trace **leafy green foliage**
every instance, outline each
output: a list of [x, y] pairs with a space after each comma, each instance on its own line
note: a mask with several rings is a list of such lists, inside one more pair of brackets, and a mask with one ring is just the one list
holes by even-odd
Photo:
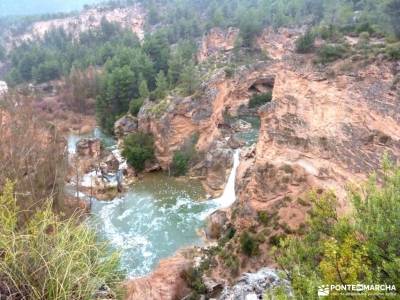
[[388, 45], [386, 48], [386, 53], [389, 57], [391, 59], [395, 60], [399, 60], [400, 58], [400, 42], [397, 43]]
[[258, 246], [259, 248], [258, 242], [249, 232], [245, 231], [241, 234], [240, 239], [240, 243], [242, 252], [248, 256], [253, 256], [258, 254]]
[[184, 279], [193, 290], [198, 294], [204, 294], [208, 291], [202, 279], [202, 275], [203, 271], [201, 269], [192, 267], [187, 270], [183, 272], [183, 277]]
[[171, 168], [173, 176], [181, 176], [186, 174], [188, 170], [189, 166], [189, 163], [191, 158], [189, 154], [183, 151], [178, 151], [174, 154]]
[[164, 99], [168, 90], [168, 84], [164, 71], [161, 70], [157, 75], [156, 80], [156, 88], [154, 92], [155, 99], [160, 100]]
[[175, 176], [181, 176], [186, 174], [189, 169], [191, 163], [197, 159], [198, 155], [195, 146], [198, 140], [198, 134], [194, 134], [185, 141], [180, 150], [175, 152], [174, 154], [172, 163], [170, 167], [171, 173]]
[[400, 229], [397, 225], [400, 220], [400, 168], [394, 166], [386, 160], [384, 164], [382, 182], [378, 184], [377, 176], [372, 176], [368, 182], [360, 189], [353, 188], [349, 196], [354, 209], [349, 216], [339, 217], [336, 210], [337, 202], [335, 196], [331, 193], [320, 196], [312, 195], [312, 206], [308, 223], [308, 232], [302, 237], [291, 237], [281, 240], [279, 247], [275, 252], [275, 258], [290, 279], [295, 293], [296, 298], [312, 299], [316, 298], [318, 285], [325, 284], [354, 284], [361, 283], [368, 284], [375, 283], [400, 284], [399, 257], [400, 241], [396, 238], [400, 233]]
[[137, 98], [137, 99], [132, 100], [129, 105], [129, 111], [133, 116], [137, 116], [144, 102], [145, 101], [141, 98]]
[[253, 96], [252, 97], [249, 102], [249, 108], [255, 108], [263, 105], [267, 103], [272, 101], [272, 92], [267, 92], [265, 93], [257, 94]]
[[122, 114], [128, 111], [130, 100], [138, 95], [134, 85], [135, 75], [128, 66], [123, 66], [125, 67], [117, 68], [104, 77], [101, 92], [97, 99], [97, 111], [98, 121], [101, 126], [109, 132], [112, 132], [113, 125], [117, 116]]
[[193, 62], [189, 62], [184, 68], [181, 74], [180, 75], [180, 85], [179, 85], [183, 92], [185, 96], [188, 96], [193, 94], [198, 88], [200, 84], [199, 72], [198, 71], [195, 66]]
[[314, 50], [315, 35], [310, 31], [307, 31], [304, 35], [300, 36], [296, 41], [296, 51], [299, 53], [308, 53]]
[[6, 297], [28, 299], [90, 299], [99, 288], [105, 284], [115, 291], [119, 288], [119, 284], [123, 278], [122, 274], [119, 270], [119, 258], [117, 254], [110, 253], [107, 245], [98, 241], [95, 233], [84, 224], [79, 224], [75, 217], [61, 222], [53, 212], [49, 203], [42, 211], [37, 212], [22, 226], [18, 226], [17, 220], [21, 211], [16, 204], [16, 200], [13, 194], [13, 184], [7, 182], [0, 195], [0, 247], [1, 251], [0, 266], [0, 294]]
[[347, 49], [344, 45], [340, 44], [324, 44], [318, 51], [318, 62], [325, 64], [343, 58], [347, 55]]
[[134, 133], [129, 135], [125, 138], [124, 143], [122, 154], [127, 160], [129, 164], [133, 166], [137, 171], [143, 171], [145, 167], [145, 163], [146, 161], [154, 159], [155, 156], [154, 151], [154, 140], [152, 136], [147, 134], [141, 133]]
[[258, 212], [258, 218], [261, 223], [265, 226], [267, 226], [268, 225], [270, 221], [270, 217], [269, 217], [267, 212], [265, 211], [262, 211]]
[[397, 37], [398, 38], [400, 38], [400, 20], [399, 16], [400, 8], [400, 1], [398, 0], [389, 0], [386, 6], [386, 13], [389, 15], [391, 24], [393, 29], [393, 31]]

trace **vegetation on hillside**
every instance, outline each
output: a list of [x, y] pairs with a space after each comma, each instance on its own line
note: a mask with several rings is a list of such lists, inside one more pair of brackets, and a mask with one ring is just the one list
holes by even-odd
[[128, 163], [134, 167], [136, 171], [142, 171], [145, 169], [145, 165], [146, 161], [151, 161], [155, 157], [154, 150], [155, 152], [154, 145], [154, 140], [152, 136], [144, 133], [134, 133], [129, 135], [125, 138], [123, 148], [122, 155], [127, 159]]
[[253, 95], [249, 101], [249, 105], [248, 103], [249, 108], [256, 108], [265, 104], [272, 101], [272, 92], [264, 92], [266, 93], [257, 94]]
[[47, 299], [51, 300], [74, 299], [91, 299], [100, 288], [107, 286], [117, 292], [123, 275], [119, 270], [119, 258], [117, 254], [111, 254], [106, 244], [98, 242], [95, 232], [91, 230], [84, 224], [79, 224], [75, 217], [62, 221], [54, 213], [50, 202], [46, 202], [46, 206], [42, 210], [35, 213], [21, 226], [18, 221], [22, 212], [18, 206], [14, 193], [14, 185], [8, 180], [1, 189], [0, 202], [0, 295], [9, 299]]
[[327, 193], [322, 196], [312, 195], [312, 208], [309, 215], [307, 234], [301, 236], [291, 236], [282, 240], [274, 255], [279, 265], [291, 282], [296, 298], [303, 299], [317, 299], [317, 287], [324, 284], [377, 284], [400, 285], [399, 257], [400, 241], [397, 237], [400, 235], [400, 229], [398, 225], [400, 221], [400, 168], [394, 166], [386, 161], [384, 165], [382, 182], [378, 181], [376, 176], [372, 176], [362, 189], [353, 189], [349, 196], [354, 209], [348, 215], [339, 216], [337, 212], [337, 201], [333, 193]]
[[[121, 115], [129, 111], [136, 116], [146, 99], [154, 101], [162, 101], [170, 91], [176, 88], [184, 97], [193, 94], [199, 88], [200, 78], [195, 59], [196, 45], [199, 38], [212, 27], [218, 26], [222, 28], [233, 26], [240, 28], [240, 35], [236, 43], [236, 48], [251, 49], [255, 38], [266, 27], [298, 26], [305, 25], [311, 29], [296, 42], [297, 52], [306, 53], [314, 50], [314, 37], [319, 36], [327, 40], [327, 44], [318, 50], [318, 63], [328, 63], [347, 56], [347, 49], [340, 39], [343, 33], [367, 33], [376, 36], [399, 37], [399, 19], [397, 14], [400, 0], [376, 1], [369, 0], [363, 1], [339, 0], [335, 1], [281, 0], [225, 0], [221, 1], [211, 0], [175, 0], [171, 1], [156, 0], [152, 1], [139, 1], [148, 12], [147, 33], [142, 44], [133, 33], [103, 19], [100, 28], [81, 33], [77, 40], [61, 29], [55, 29], [47, 33], [44, 39], [23, 43], [7, 55], [13, 66], [6, 79], [10, 85], [33, 81], [39, 83], [66, 76], [78, 70], [84, 70], [91, 66], [103, 69], [95, 94], [97, 115], [100, 125], [111, 134], [114, 121]], [[104, 5], [105, 9], [132, 5], [133, 1], [111, 1]], [[397, 45], [388, 45], [387, 55], [395, 60], [398, 56]], [[139, 86], [146, 84], [149, 92], [148, 96], [140, 95]], [[246, 55], [252, 55], [250, 50]]]

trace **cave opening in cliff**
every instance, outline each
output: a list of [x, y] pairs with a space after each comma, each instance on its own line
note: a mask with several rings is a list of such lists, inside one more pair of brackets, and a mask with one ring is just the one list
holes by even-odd
[[275, 81], [275, 76], [270, 76], [266, 77], [255, 80], [253, 84], [249, 87], [248, 91], [252, 96], [263, 93], [272, 93], [274, 87]]

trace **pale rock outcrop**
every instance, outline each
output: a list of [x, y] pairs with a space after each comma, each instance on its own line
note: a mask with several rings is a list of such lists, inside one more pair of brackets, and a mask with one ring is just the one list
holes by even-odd
[[241, 277], [234, 285], [230, 287], [228, 286], [224, 288], [220, 297], [217, 298], [220, 300], [244, 300], [263, 299], [264, 295], [270, 290], [274, 288], [279, 287], [283, 289], [287, 295], [292, 295], [291, 288], [289, 282], [281, 279], [278, 275], [276, 270], [268, 268], [263, 268], [258, 271], [254, 273], [244, 273]]
[[5, 95], [6, 93], [7, 95], [8, 90], [8, 86], [6, 82], [4, 81], [0, 81], [0, 97]]
[[239, 29], [231, 27], [227, 31], [217, 27], [211, 29], [203, 38], [201, 44], [199, 52], [197, 57], [199, 62], [202, 62], [209, 58], [209, 57], [216, 56], [219, 54], [223, 54], [230, 51], [234, 49], [237, 38], [239, 33]]
[[101, 143], [100, 139], [94, 138], [87, 138], [80, 140], [76, 145], [76, 151], [79, 156], [84, 157], [96, 158], [100, 158], [101, 154]]
[[210, 215], [207, 219], [207, 224], [205, 230], [206, 237], [209, 239], [217, 239], [221, 237], [221, 236], [226, 230], [228, 219], [227, 212], [222, 210], [219, 210]]
[[125, 137], [127, 135], [131, 133], [134, 133], [138, 131], [138, 120], [136, 117], [129, 115], [125, 115], [116, 121], [114, 125], [114, 134], [115, 134], [117, 138], [121, 139]]
[[163, 260], [159, 264], [156, 270], [151, 274], [147, 276], [128, 281], [126, 284], [127, 292], [126, 300], [139, 300], [143, 299], [154, 300], [158, 299], [169, 300], [182, 299], [190, 293], [190, 290], [183, 278], [183, 272], [189, 268], [191, 263], [183, 254], [179, 253], [173, 257]]
[[11, 32], [9, 34], [9, 42], [5, 45], [7, 49], [9, 49], [24, 42], [31, 41], [37, 39], [42, 39], [50, 30], [62, 28], [66, 33], [72, 35], [75, 39], [79, 38], [80, 33], [98, 28], [100, 27], [103, 18], [110, 22], [116, 23], [120, 25], [124, 28], [129, 29], [137, 35], [141, 41], [144, 37], [145, 13], [143, 9], [139, 4], [127, 7], [117, 7], [112, 9], [110, 8], [100, 6], [84, 10], [77, 15], [70, 16], [66, 17], [35, 22], [31, 25], [28, 31], [18, 36], [13, 36]]

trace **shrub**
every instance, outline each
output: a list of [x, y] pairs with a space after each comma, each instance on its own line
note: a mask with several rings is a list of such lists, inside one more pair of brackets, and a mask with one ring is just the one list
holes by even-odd
[[240, 263], [239, 258], [230, 251], [225, 250], [221, 250], [220, 255], [220, 256], [222, 259], [225, 266], [228, 267], [232, 275], [237, 275], [239, 272], [239, 267]]
[[400, 42], [397, 43], [388, 45], [386, 48], [386, 54], [388, 55], [390, 59], [396, 60], [400, 59]]
[[144, 100], [140, 98], [139, 98], [131, 101], [129, 105], [129, 111], [133, 116], [137, 116], [144, 102]]
[[227, 68], [226, 66], [224, 70], [225, 72], [226, 78], [232, 78], [234, 76], [235, 72], [235, 70], [233, 66], [227, 66]]
[[122, 273], [118, 270], [119, 266], [118, 255], [110, 253], [106, 244], [98, 242], [96, 234], [84, 224], [78, 224], [75, 216], [62, 222], [53, 212], [49, 201], [43, 210], [36, 213], [22, 225], [18, 225], [17, 219], [21, 211], [17, 206], [12, 184], [7, 182], [0, 197], [0, 247], [1, 251], [0, 262], [0, 295], [8, 299], [92, 299], [93, 295], [103, 286], [106, 285], [115, 291], [122, 279]]
[[187, 152], [182, 151], [178, 151], [174, 153], [171, 169], [173, 175], [176, 176], [182, 176], [186, 174], [188, 170], [191, 157], [190, 156]]
[[307, 31], [304, 35], [300, 36], [296, 41], [296, 52], [301, 53], [308, 53], [313, 51], [314, 49], [315, 36], [311, 31]]
[[319, 57], [318, 61], [321, 63], [327, 63], [332, 62], [338, 59], [343, 58], [345, 57], [347, 53], [347, 49], [344, 45], [340, 44], [326, 44], [320, 48], [318, 52], [318, 57]]
[[[274, 255], [278, 263], [289, 277], [294, 288], [294, 297], [301, 299], [312, 299], [316, 293], [317, 288], [321, 283], [340, 284], [344, 282], [386, 282], [396, 286], [400, 285], [400, 272], [398, 266], [400, 240], [396, 237], [400, 236], [400, 229], [398, 225], [400, 221], [400, 168], [394, 166], [386, 160], [379, 180], [375, 174], [360, 188], [353, 188], [348, 196], [353, 208], [352, 212], [344, 216], [340, 216], [337, 211], [337, 200], [334, 194], [328, 193], [320, 195], [313, 193], [311, 198], [312, 206], [310, 213], [303, 236], [291, 236], [283, 240], [280, 244], [280, 251]], [[398, 292], [393, 296], [398, 299]]]
[[268, 213], [265, 211], [259, 211], [258, 214], [258, 218], [261, 223], [266, 226], [269, 224], [270, 218], [268, 217]]
[[255, 108], [263, 105], [267, 103], [272, 101], [272, 92], [265, 92], [267, 93], [263, 93], [252, 96], [252, 97], [249, 102], [249, 108]]
[[134, 133], [129, 135], [125, 138], [124, 143], [122, 154], [127, 160], [129, 164], [130, 164], [139, 172], [144, 170], [145, 166], [145, 162], [149, 160], [154, 159], [155, 156], [154, 151], [154, 140], [152, 136], [148, 134], [142, 133]]
[[240, 239], [241, 248], [243, 253], [244, 253], [248, 256], [253, 256], [258, 254], [258, 245], [259, 247], [257, 240], [250, 234], [246, 231], [244, 231], [241, 236]]
[[186, 139], [180, 150], [174, 153], [173, 160], [171, 166], [171, 171], [173, 176], [182, 176], [186, 174], [190, 166], [190, 163], [198, 158], [198, 154], [195, 147], [197, 143], [198, 139], [198, 134], [194, 133], [192, 136]]
[[202, 279], [203, 271], [202, 269], [196, 268], [191, 267], [187, 270], [183, 272], [182, 276], [183, 278], [189, 286], [191, 288], [197, 293], [200, 294], [204, 294], [208, 291]]

